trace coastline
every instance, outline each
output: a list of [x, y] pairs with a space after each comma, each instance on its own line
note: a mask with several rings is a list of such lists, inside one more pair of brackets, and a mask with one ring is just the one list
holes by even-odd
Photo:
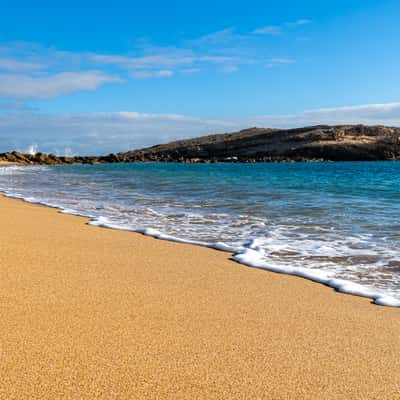
[[95, 227], [87, 224], [88, 218], [60, 214], [57, 210], [1, 196], [0, 265], [2, 376], [0, 387], [1, 398], [30, 399], [78, 398], [82, 399], [183, 398], [267, 398], [392, 399], [400, 395], [400, 374], [399, 347], [400, 309], [373, 306], [370, 299], [337, 293], [327, 287], [299, 278], [247, 267], [229, 260], [229, 254], [204, 247], [158, 240], [135, 233]]
[[252, 127], [236, 132], [215, 134], [174, 141], [149, 147], [104, 155], [94, 156], [60, 156], [45, 153], [25, 154], [15, 151], [0, 154], [0, 158], [9, 161], [18, 161], [24, 164], [41, 164], [46, 165], [80, 163], [108, 163], [156, 161], [161, 162], [206, 163], [223, 162], [242, 162], [249, 163], [266, 162], [367, 161], [400, 160], [400, 129], [395, 127], [359, 125], [315, 125], [310, 126], [286, 129], [277, 129]]
[[77, 209], [71, 209], [56, 203], [46, 201], [33, 197], [14, 193], [9, 191], [3, 190], [0, 194], [6, 197], [21, 200], [31, 204], [35, 204], [55, 209], [61, 213], [88, 218], [88, 224], [99, 227], [132, 232], [142, 234], [154, 238], [173, 242], [205, 247], [225, 252], [231, 255], [230, 259], [246, 266], [281, 274], [299, 277], [324, 285], [338, 292], [366, 298], [372, 300], [373, 304], [380, 306], [395, 307], [400, 308], [400, 300], [387, 293], [376, 288], [360, 284], [347, 279], [336, 278], [318, 269], [314, 269], [305, 267], [297, 268], [290, 265], [282, 266], [276, 266], [265, 261], [251, 244], [245, 247], [232, 246], [221, 242], [210, 242], [195, 240], [188, 238], [183, 238], [167, 234], [152, 228], [144, 228], [136, 229], [122, 224], [116, 224], [103, 215], [97, 216], [87, 212]]

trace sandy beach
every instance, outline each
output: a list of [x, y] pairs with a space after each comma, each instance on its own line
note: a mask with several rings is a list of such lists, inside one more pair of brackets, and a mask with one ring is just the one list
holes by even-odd
[[16, 163], [11, 162], [2, 160], [0, 160], [0, 165], [3, 166], [15, 165]]
[[10, 400], [35, 399], [354, 399], [400, 399], [400, 309], [372, 305], [369, 299], [340, 294], [327, 287], [301, 279], [249, 268], [229, 260], [229, 254], [205, 248], [162, 241], [132, 233], [101, 228], [86, 225], [87, 219], [58, 213], [57, 210], [0, 197], [0, 340], [1, 360], [0, 399]]

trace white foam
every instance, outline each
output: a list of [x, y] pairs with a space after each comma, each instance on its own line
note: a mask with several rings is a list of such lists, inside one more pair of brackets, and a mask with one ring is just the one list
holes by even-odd
[[0, 165], [0, 174], [3, 175], [14, 175], [20, 173], [25, 173], [28, 169], [28, 168], [32, 171], [45, 170], [49, 168], [45, 166], [31, 166], [11, 165]]
[[363, 297], [371, 298], [375, 304], [385, 306], [400, 307], [400, 300], [376, 291], [374, 291], [369, 288], [353, 282], [341, 279], [331, 278], [328, 272], [320, 270], [303, 268], [295, 268], [288, 266], [280, 266], [268, 265], [263, 259], [262, 255], [259, 251], [249, 248], [241, 252], [234, 255], [233, 259], [245, 265], [268, 270], [274, 272], [301, 277], [319, 283], [326, 285], [342, 293], [350, 294]]

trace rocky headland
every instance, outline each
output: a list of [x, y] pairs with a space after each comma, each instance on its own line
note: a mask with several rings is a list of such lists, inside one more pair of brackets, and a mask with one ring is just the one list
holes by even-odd
[[294, 129], [282, 129], [252, 128], [233, 133], [228, 133], [205, 136], [192, 139], [176, 141], [151, 147], [103, 156], [79, 156], [69, 157], [43, 153], [31, 154], [23, 154], [15, 151], [0, 154], [0, 162], [13, 163], [26, 165], [33, 164], [42, 164], [46, 165], [82, 163], [86, 164], [101, 163], [157, 161], [164, 162], [193, 162], [197, 163], [214, 162], [274, 162], [297, 161], [361, 161], [400, 160], [400, 128], [380, 126], [350, 125], [330, 126], [321, 125]]

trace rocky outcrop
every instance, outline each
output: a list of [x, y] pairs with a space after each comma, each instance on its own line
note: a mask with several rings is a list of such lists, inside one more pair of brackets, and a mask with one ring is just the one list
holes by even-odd
[[182, 140], [128, 152], [95, 157], [65, 157], [40, 153], [30, 155], [14, 152], [0, 154], [0, 160], [22, 164], [57, 164], [90, 163], [139, 162], [151, 161], [174, 162], [269, 162], [292, 161], [356, 161], [395, 160], [400, 159], [400, 128], [377, 126], [350, 125], [340, 126], [316, 126], [285, 130], [277, 129], [252, 128], [233, 133], [206, 136], [188, 140]]
[[22, 165], [55, 165], [59, 164], [92, 163], [99, 162], [100, 159], [104, 159], [106, 157], [79, 157], [81, 156], [73, 157], [59, 156], [52, 154], [39, 153], [33, 154], [23, 154], [19, 152], [13, 151], [14, 152], [0, 153], [0, 161], [4, 161], [4, 162]]
[[119, 157], [124, 160], [135, 161], [167, 161], [190, 162], [239, 162], [302, 161], [324, 160], [329, 161], [383, 160], [400, 159], [400, 128], [377, 126], [317, 126], [285, 130], [253, 128], [234, 133], [208, 136], [187, 140], [178, 141], [120, 154]]

